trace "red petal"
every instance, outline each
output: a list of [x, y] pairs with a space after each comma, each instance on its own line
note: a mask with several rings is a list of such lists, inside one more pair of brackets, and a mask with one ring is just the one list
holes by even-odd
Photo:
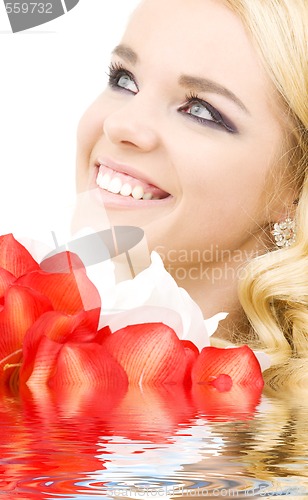
[[[32, 324], [44, 313], [52, 309], [51, 303], [48, 299], [37, 292], [17, 285], [13, 285], [7, 291], [4, 298], [5, 300], [3, 309], [0, 313], [0, 366], [1, 372], [6, 365], [16, 362], [10, 357], [15, 352], [21, 349], [25, 334]], [[8, 373], [0, 374], [0, 378], [5, 375], [5, 379], [9, 374], [10, 370], [7, 370]]]
[[110, 326], [106, 326], [98, 330], [95, 341], [100, 344], [101, 344], [106, 340], [108, 336], [112, 335], [111, 331], [109, 327]]
[[[8, 288], [16, 279], [14, 275], [8, 271], [2, 268], [0, 268], [0, 297], [2, 298]], [[1, 303], [4, 303], [4, 301], [1, 301]]]
[[[11, 398], [0, 412], [0, 419], [2, 426], [15, 431], [2, 433], [0, 444], [2, 452], [1, 477], [16, 482], [16, 490], [11, 493], [3, 494], [4, 498], [14, 500], [42, 500], [53, 495], [44, 492], [45, 488], [39, 485], [43, 479], [48, 477], [60, 479], [53, 491], [57, 490], [60, 496], [65, 498], [65, 493], [76, 489], [75, 484], [79, 480], [81, 472], [83, 477], [93, 471], [105, 469], [105, 462], [98, 450], [103, 427], [99, 420], [92, 417], [92, 410], [96, 411], [94, 398], [88, 402], [86, 397], [82, 415], [74, 411], [74, 401], [72, 400], [73, 407], [71, 411], [63, 412], [58, 397], [58, 391], [52, 392], [45, 387], [35, 393], [22, 387], [21, 398]], [[8, 408], [11, 414], [6, 426], [6, 419], [2, 418], [8, 413]], [[75, 393], [74, 388], [68, 388], [69, 397]], [[18, 459], [11, 458], [18, 454]], [[69, 478], [69, 482], [65, 481], [64, 477]]]
[[199, 414], [204, 415], [207, 419], [212, 420], [226, 421], [235, 420], [244, 420], [253, 418], [256, 408], [260, 401], [262, 391], [262, 387], [252, 386], [243, 386], [236, 384], [227, 392], [221, 392], [211, 385], [197, 384], [192, 386], [192, 394], [194, 403]]
[[[33, 350], [25, 338], [25, 345], [23, 351], [23, 363], [20, 372], [20, 383], [27, 383], [31, 387], [46, 385], [54, 373], [57, 359], [63, 345], [55, 342], [43, 335], [33, 347]], [[31, 338], [31, 336], [27, 336], [27, 338]]]
[[12, 234], [7, 234], [9, 235], [0, 236], [0, 266], [8, 271], [13, 274], [16, 278], [21, 276], [29, 272], [39, 269], [39, 265], [37, 263], [32, 257], [28, 251], [17, 241], [15, 239]]
[[50, 273], [70, 273], [77, 269], [85, 268], [79, 256], [71, 252], [61, 252], [51, 257], [47, 258], [40, 263], [40, 268], [44, 271]]
[[232, 380], [233, 384], [237, 384], [245, 386], [250, 386], [263, 387], [264, 384], [260, 365], [253, 352], [248, 346], [241, 346], [243, 347], [227, 348], [205, 347], [201, 352], [192, 370], [192, 378], [193, 384], [206, 384], [213, 381], [213, 379], [218, 378], [221, 374], [228, 375]]
[[191, 341], [183, 340], [181, 342], [184, 347], [186, 356], [186, 368], [184, 380], [185, 385], [191, 385], [191, 376], [192, 368], [194, 365], [199, 355], [199, 351], [197, 347]]
[[233, 384], [232, 379], [229, 375], [223, 374], [221, 374], [217, 377], [213, 377], [213, 379], [208, 383], [211, 385], [216, 388], [219, 392], [227, 392], [231, 390]]
[[61, 350], [56, 363], [56, 373], [49, 381], [50, 387], [55, 387], [67, 385], [78, 386], [109, 388], [111, 389], [128, 385], [128, 379], [123, 369], [108, 352], [105, 348], [97, 344], [79, 344], [65, 343]]
[[97, 333], [94, 327], [93, 311], [83, 311], [75, 315], [69, 315], [56, 311], [50, 311], [40, 317], [31, 328], [28, 333], [25, 341], [30, 342], [31, 339], [32, 344], [38, 340], [44, 335], [56, 342], [60, 343], [64, 343], [67, 341], [72, 341], [77, 343], [84, 342], [97, 342], [98, 331]]
[[[125, 395], [127, 390], [127, 377], [126, 384], [113, 388], [97, 386], [90, 387], [82, 385], [57, 385], [54, 389], [45, 385], [34, 385], [30, 388], [26, 385], [20, 386], [20, 394], [23, 400], [23, 404], [27, 406], [28, 413], [35, 415], [35, 422], [39, 420], [41, 425], [36, 427], [36, 431], [40, 427], [40, 431], [45, 426], [45, 432], [49, 433], [50, 426], [55, 425], [55, 421], [59, 418], [59, 423], [61, 430], [61, 439], [65, 433], [63, 423], [66, 422], [68, 426], [68, 430], [72, 428], [73, 421], [78, 431], [78, 438], [85, 443], [89, 443], [89, 439], [92, 434], [95, 427], [95, 419], [99, 422], [106, 421], [114, 407], [117, 407], [120, 402]], [[101, 429], [101, 423], [98, 428]], [[76, 434], [74, 442], [76, 443]]]
[[[135, 386], [130, 386], [125, 396], [122, 400], [119, 405], [114, 408], [112, 412], [105, 417], [108, 424], [106, 428], [112, 428], [113, 435], [120, 436], [142, 443], [146, 442], [171, 444], [178, 434], [185, 432], [185, 426], [190, 424], [195, 415], [193, 405], [192, 407], [189, 394], [182, 385], [170, 386], [166, 386], [140, 388]], [[140, 443], [140, 451], [143, 449]]]
[[55, 310], [70, 314], [75, 314], [83, 310], [97, 309], [96, 314], [96, 318], [98, 323], [100, 304], [100, 297], [98, 292], [87, 276], [83, 269], [79, 269], [71, 273], [50, 273], [42, 271], [37, 271], [26, 275], [19, 279], [18, 283], [34, 289], [47, 296], [50, 300]]
[[121, 365], [127, 374], [130, 384], [147, 385], [178, 384], [183, 382], [186, 368], [186, 360], [185, 349], [172, 329], [161, 323], [150, 323], [146, 324], [128, 326], [114, 333], [106, 339], [103, 345]]
[[[87, 312], [83, 311], [78, 314], [73, 316], [64, 314], [57, 311], [50, 311], [41, 316], [29, 329], [24, 339], [23, 354], [24, 360], [20, 376], [22, 382], [26, 382], [30, 377], [35, 368], [35, 364], [39, 363], [38, 358], [43, 365], [48, 362], [48, 348], [51, 352], [55, 351], [58, 352], [59, 348], [54, 345], [54, 343], [61, 345], [68, 341], [77, 343], [96, 342], [98, 334], [93, 325], [93, 316], [92, 311]], [[41, 343], [45, 337], [53, 342], [49, 343], [44, 340], [43, 346], [46, 344], [47, 353], [46, 355]]]

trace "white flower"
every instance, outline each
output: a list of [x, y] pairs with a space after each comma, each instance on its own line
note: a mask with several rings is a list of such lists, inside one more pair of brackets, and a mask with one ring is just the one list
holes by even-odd
[[202, 311], [185, 290], [179, 287], [169, 273], [165, 270], [162, 260], [156, 252], [151, 252], [151, 265], [145, 270], [141, 272], [134, 278], [117, 284], [113, 282], [109, 288], [106, 284], [106, 274], [102, 278], [103, 288], [95, 278], [95, 283], [101, 295], [102, 307], [100, 322], [100, 327], [108, 325], [113, 332], [128, 325], [153, 322], [161, 322], [174, 329], [180, 339], [192, 341], [200, 350], [204, 347], [210, 345], [209, 336], [216, 330], [219, 320], [226, 317], [227, 313], [221, 313], [208, 320], [204, 320]]
[[[100, 292], [102, 303], [102, 308], [99, 327], [108, 326], [114, 332], [129, 325], [154, 322], [161, 322], [172, 328], [181, 340], [188, 340], [194, 343], [200, 351], [210, 345], [209, 337], [216, 331], [219, 321], [224, 320], [229, 313], [221, 312], [208, 319], [204, 320], [202, 312], [184, 288], [179, 287], [173, 278], [165, 269], [161, 257], [155, 252], [151, 252], [151, 265], [132, 279], [115, 284], [112, 261], [104, 263], [105, 269], [100, 275], [104, 278], [100, 280], [97, 270], [92, 274], [92, 280]], [[269, 356], [262, 351], [253, 351], [259, 361], [262, 371], [270, 367], [271, 363]]]

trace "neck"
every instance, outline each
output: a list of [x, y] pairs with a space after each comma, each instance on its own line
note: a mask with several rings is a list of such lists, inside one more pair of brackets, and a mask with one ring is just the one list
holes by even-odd
[[[213, 262], [189, 263], [186, 267], [181, 265], [176, 267], [165, 261], [165, 266], [180, 287], [184, 288], [201, 309], [206, 319], [220, 312], [228, 312], [227, 318], [219, 323], [215, 336], [225, 340], [234, 341], [238, 339], [247, 337], [250, 329], [248, 320], [241, 306], [238, 296], [238, 281], [241, 276], [245, 276], [246, 271], [245, 267], [249, 259], [247, 255], [253, 258], [253, 252], [248, 253], [249, 249], [245, 251], [228, 253], [228, 258]], [[255, 253], [259, 254], [264, 253], [264, 247], [262, 252], [260, 247]]]

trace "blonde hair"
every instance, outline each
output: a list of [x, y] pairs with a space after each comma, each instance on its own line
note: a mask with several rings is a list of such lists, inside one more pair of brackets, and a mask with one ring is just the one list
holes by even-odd
[[242, 306], [252, 326], [251, 344], [260, 346], [271, 355], [273, 363], [271, 368], [265, 372], [265, 379], [271, 388], [290, 390], [302, 388], [308, 390], [308, 177], [307, 173], [308, 113], [308, 10], [307, 0], [223, 0], [226, 5], [239, 15], [250, 35], [259, 53], [263, 64], [277, 91], [281, 104], [281, 115], [286, 124], [287, 133], [286, 138], [288, 165], [292, 172], [293, 184], [298, 192], [298, 205], [295, 211], [295, 216], [297, 231], [296, 242], [292, 247], [269, 252], [248, 263], [246, 276], [239, 284], [239, 295]]

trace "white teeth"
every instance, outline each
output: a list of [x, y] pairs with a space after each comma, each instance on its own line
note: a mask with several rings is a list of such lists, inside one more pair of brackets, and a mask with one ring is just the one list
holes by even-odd
[[122, 180], [118, 177], [113, 177], [107, 173], [103, 174], [100, 171], [97, 176], [96, 183], [100, 188], [107, 190], [114, 194], [120, 194], [125, 197], [132, 196], [136, 200], [142, 200], [160, 199], [158, 198], [153, 198], [153, 194], [149, 192], [145, 193], [143, 187], [139, 185], [135, 186], [134, 188], [127, 182], [122, 185]]
[[108, 191], [114, 194], [119, 194], [122, 187], [122, 183], [121, 181], [118, 177], [114, 177], [111, 181], [107, 189], [108, 189]]
[[143, 190], [142, 186], [135, 186], [132, 192], [132, 195], [134, 199], [139, 200], [143, 198], [144, 194], [144, 188]]
[[100, 187], [102, 187], [103, 177], [102, 173], [100, 172], [99, 172], [97, 177], [96, 180], [96, 184]]
[[106, 174], [102, 175], [102, 179], [101, 182], [100, 187], [104, 189], [108, 189], [109, 185], [111, 181], [111, 177], [107, 172]]
[[96, 181], [96, 183], [99, 187], [101, 185], [102, 179], [102, 175], [99, 171]]
[[151, 200], [153, 197], [152, 193], [148, 193], [150, 192], [146, 193], [145, 193], [142, 198], [144, 200]]
[[131, 195], [132, 191], [132, 188], [130, 184], [126, 183], [122, 186], [122, 187], [120, 191], [120, 194], [124, 196], [128, 196]]

